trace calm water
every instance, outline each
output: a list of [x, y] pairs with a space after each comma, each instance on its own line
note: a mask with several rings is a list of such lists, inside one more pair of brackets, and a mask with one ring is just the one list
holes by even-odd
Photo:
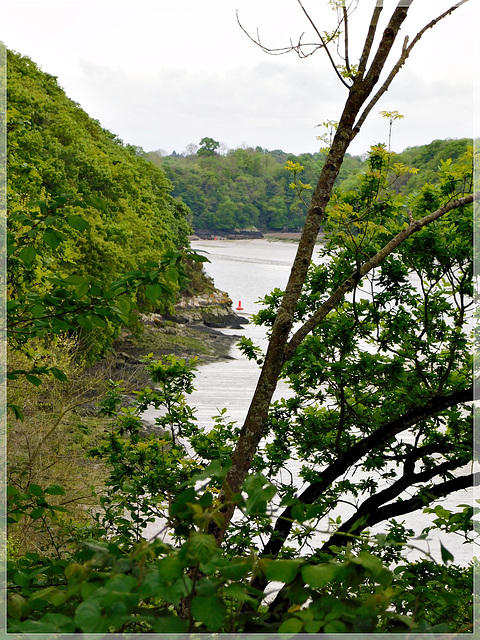
[[[296, 243], [263, 240], [225, 240], [192, 242], [192, 249], [205, 252], [210, 261], [205, 266], [206, 271], [214, 280], [217, 287], [229, 294], [236, 308], [240, 300], [243, 309], [240, 313], [247, 317], [260, 309], [257, 300], [275, 288], [285, 288], [296, 250]], [[196, 391], [191, 397], [191, 405], [196, 407], [198, 423], [208, 428], [212, 423], [212, 417], [225, 406], [228, 419], [242, 423], [247, 411], [250, 399], [255, 388], [259, 371], [257, 365], [244, 359], [237, 348], [233, 347], [230, 354], [234, 359], [202, 366], [197, 374]], [[472, 545], [463, 545], [460, 536], [442, 537], [442, 543], [455, 555], [455, 562], [465, 564], [472, 558]], [[225, 333], [248, 337], [263, 348], [266, 343], [263, 329], [250, 324], [239, 330], [225, 330]], [[472, 501], [472, 491], [461, 491], [441, 503], [446, 508], [454, 509], [456, 505]], [[430, 551], [435, 558], [441, 558], [438, 538], [429, 543], [418, 541], [419, 547]], [[417, 525], [419, 513], [403, 518], [408, 526], [419, 532], [428, 522], [422, 518], [420, 530]], [[287, 396], [291, 392], [284, 383], [280, 383], [275, 397]], [[300, 468], [296, 461], [292, 461], [290, 470], [296, 477]], [[154, 412], [148, 412], [145, 418], [153, 418]], [[418, 557], [419, 553], [411, 552], [409, 557]], [[374, 530], [382, 531], [381, 526]]]

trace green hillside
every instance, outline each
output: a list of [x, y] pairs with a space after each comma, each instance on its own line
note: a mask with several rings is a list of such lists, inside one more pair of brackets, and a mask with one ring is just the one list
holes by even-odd
[[68, 250], [61, 255], [54, 268], [64, 274], [79, 273], [94, 276], [105, 282], [113, 280], [121, 273], [147, 260], [158, 260], [166, 251], [186, 247], [190, 230], [188, 209], [171, 195], [172, 185], [160, 168], [138, 156], [135, 148], [124, 144], [115, 135], [104, 129], [65, 94], [54, 77], [41, 71], [35, 63], [19, 54], [8, 52], [8, 206], [10, 211], [17, 211], [30, 201], [47, 199], [64, 193], [81, 198], [98, 197], [102, 199], [101, 209], [90, 206], [79, 212], [90, 226], [85, 233], [78, 234], [67, 242]]
[[[263, 231], [297, 231], [302, 228], [310, 195], [307, 190], [303, 192], [304, 203], [299, 199], [295, 190], [291, 188], [292, 173], [284, 169], [287, 161], [300, 164], [303, 168], [298, 177], [305, 184], [315, 185], [326, 156], [323, 152], [295, 155], [279, 150], [269, 151], [260, 147], [231, 149], [224, 155], [216, 154], [215, 141], [209, 138], [203, 138], [213, 144], [201, 145], [197, 152], [186, 155], [173, 154], [164, 158], [157, 152], [148, 152], [145, 157], [162, 168], [175, 186], [173, 193], [184, 201], [193, 212], [193, 225], [195, 229], [230, 230], [237, 228], [243, 229], [254, 226]], [[471, 139], [450, 140], [435, 140], [427, 145], [409, 148], [393, 157], [392, 162], [400, 162], [417, 169], [419, 173], [402, 175], [393, 186], [397, 191], [407, 194], [419, 188], [428, 181], [435, 183], [438, 179], [438, 171], [441, 161], [451, 157], [454, 162], [472, 143]], [[359, 174], [367, 169], [367, 160], [362, 156], [352, 156], [347, 154], [337, 180], [337, 187], [344, 191], [355, 190]]]

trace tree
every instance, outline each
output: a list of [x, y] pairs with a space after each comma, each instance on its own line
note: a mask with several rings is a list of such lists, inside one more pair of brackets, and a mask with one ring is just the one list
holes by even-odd
[[[402, 552], [413, 534], [397, 518], [418, 508], [434, 514], [434, 526], [469, 537], [473, 508], [466, 504], [453, 513], [433, 501], [472, 482], [466, 468], [472, 456], [470, 401], [471, 391], [468, 319], [472, 306], [471, 216], [455, 204], [457, 194], [472, 187], [472, 152], [456, 163], [444, 162], [439, 181], [406, 200], [389, 189], [396, 176], [408, 170], [380, 145], [371, 149], [368, 169], [351, 192], [336, 192], [325, 222], [326, 239], [321, 264], [310, 269], [294, 318], [304, 324], [335, 293], [364, 254], [373, 254], [397, 228], [409, 229], [406, 218], [431, 209], [410, 241], [401, 243], [305, 339], [285, 363], [283, 374], [295, 391], [295, 397], [275, 403], [270, 409], [263, 445], [258, 449], [240, 494], [221, 500], [220, 486], [230, 467], [240, 427], [226, 422], [224, 409], [207, 434], [185, 401], [193, 388], [194, 363], [170, 356], [157, 363], [146, 358], [155, 387], [143, 389], [123, 408], [120, 384], [111, 382], [101, 412], [111, 420], [103, 441], [88, 454], [105, 462], [109, 473], [93, 528], [69, 530], [69, 538], [80, 542], [69, 557], [31, 554], [9, 563], [9, 615], [11, 632], [206, 632], [265, 632], [345, 633], [463, 631], [471, 624], [472, 567], [464, 569], [447, 564], [453, 559], [448, 549], [440, 548], [445, 566], [429, 560], [406, 562]], [[12, 489], [9, 494], [9, 517], [14, 526], [25, 518], [44, 523], [59, 549], [63, 504], [55, 501], [62, 487], [31, 485], [24, 490]], [[255, 321], [272, 328], [284, 293], [277, 289], [268, 296]], [[240, 511], [220, 548], [209, 530], [223, 527], [222, 509], [228, 500]], [[152, 518], [161, 516], [171, 537], [146, 543], [143, 533]], [[141, 433], [141, 414], [149, 405], [162, 410], [156, 419], [159, 433]], [[277, 474], [294, 458], [300, 461], [303, 487]], [[343, 500], [353, 507], [344, 522], [330, 514]], [[264, 602], [265, 588], [274, 581], [282, 587], [272, 602]], [[243, 350], [259, 361], [261, 354], [245, 340]], [[390, 522], [379, 534], [366, 530], [385, 520]], [[453, 206], [440, 216], [437, 207], [446, 198]], [[354, 466], [364, 472], [360, 478], [344, 474]], [[320, 527], [325, 543], [311, 539]], [[384, 566], [396, 561], [395, 572]]]
[[[266, 427], [272, 397], [283, 368], [312, 330], [321, 325], [332, 311], [343, 301], [346, 293], [355, 290], [365, 276], [414, 233], [451, 211], [472, 202], [474, 196], [468, 195], [456, 200], [447, 199], [447, 203], [420, 219], [412, 219], [407, 227], [401, 226], [374, 254], [362, 253], [352, 271], [325, 302], [321, 303], [299, 329], [291, 333], [302, 289], [305, 283], [316, 239], [332, 195], [333, 187], [349, 145], [378, 101], [387, 90], [414, 48], [425, 32], [461, 6], [466, 0], [456, 4], [428, 23], [411, 41], [406, 38], [398, 60], [388, 68], [387, 64], [392, 48], [412, 4], [412, 0], [401, 0], [393, 11], [377, 45], [375, 39], [383, 9], [383, 2], [376, 3], [358, 64], [354, 64], [350, 61], [348, 35], [349, 17], [346, 3], [342, 1], [333, 3], [339, 15], [339, 24], [333, 35], [320, 31], [299, 0], [297, 1], [319, 40], [313, 49], [325, 51], [339, 81], [349, 92], [325, 162], [315, 188], [289, 279], [276, 313], [259, 379], [232, 458], [232, 465], [225, 478], [223, 489], [227, 497], [238, 494], [251, 466]], [[339, 29], [343, 25], [343, 64], [336, 64], [330, 52], [329, 44], [339, 38]], [[234, 505], [230, 504], [224, 511], [224, 524], [220, 529], [212, 525], [212, 530], [220, 543], [234, 514]], [[300, 38], [298, 45], [286, 47], [283, 51], [296, 51], [300, 57], [312, 54], [312, 47], [306, 52]], [[256, 43], [268, 52], [273, 52], [257, 39]], [[381, 73], [387, 74], [386, 79], [379, 85]]]
[[220, 143], [209, 137], [204, 137], [200, 142], [200, 147], [197, 152], [197, 155], [202, 156], [215, 156], [216, 152], [220, 145]]
[[194, 143], [189, 143], [186, 147], [183, 153], [184, 156], [194, 156], [197, 152], [199, 149], [199, 145], [198, 145]]
[[[295, 322], [306, 323], [291, 337], [282, 374], [296, 392], [293, 398], [272, 405], [266, 427], [267, 440], [254, 457], [252, 466], [272, 479], [283, 506], [273, 528], [259, 528], [258, 534], [269, 537], [261, 553], [275, 558], [285, 546], [302, 545], [305, 554], [319, 548], [324, 554], [353, 543], [364, 530], [419, 509], [426, 509], [437, 499], [473, 484], [469, 468], [472, 458], [472, 416], [469, 407], [472, 397], [469, 321], [473, 306], [471, 238], [472, 218], [468, 210], [455, 206], [432, 224], [422, 224], [410, 241], [401, 244], [355, 285], [350, 296], [338, 302], [320, 324], [315, 322], [318, 308], [323, 315], [345, 281], [345, 275], [367, 255], [373, 255], [395, 229], [407, 230], [405, 200], [389, 191], [388, 185], [407, 168], [397, 164], [389, 170], [392, 157], [383, 146], [372, 147], [369, 162], [370, 170], [361, 177], [356, 191], [336, 194], [330, 204], [320, 265], [311, 268], [295, 311]], [[444, 198], [454, 203], [458, 193], [472, 186], [472, 152], [456, 165], [444, 163], [439, 184], [426, 186], [409, 203], [412, 217], [420, 211], [437, 208]], [[256, 322], [272, 327], [284, 292], [266, 297], [267, 307], [257, 315]], [[293, 459], [300, 465], [301, 491], [290, 481], [279, 481], [275, 473]], [[311, 528], [298, 533], [297, 520], [318, 520], [326, 542], [310, 545]], [[350, 515], [328, 527], [328, 516], [342, 501], [350, 504]], [[315, 325], [306, 335], [308, 323]], [[257, 579], [255, 587], [266, 587]], [[409, 497], [402, 496], [408, 486]]]
[[[315, 190], [287, 288], [270, 293], [256, 321], [270, 328], [269, 345], [264, 357], [252, 343], [243, 341], [243, 351], [263, 366], [248, 416], [240, 431], [219, 415], [210, 434], [198, 429], [184, 399], [191, 389], [193, 364], [171, 360], [148, 365], [158, 389], [144, 389], [129, 407], [121, 408], [115, 384], [103, 410], [113, 419], [105, 442], [91, 453], [109, 463], [111, 470], [95, 540], [86, 540], [67, 562], [33, 555], [9, 566], [11, 632], [106, 633], [110, 631], [166, 633], [276, 631], [283, 633], [364, 633], [406, 631], [449, 631], [444, 619], [457, 631], [468, 630], [471, 619], [467, 598], [472, 574], [447, 565], [453, 559], [447, 548], [440, 549], [445, 565], [402, 562], [402, 549], [412, 535], [397, 518], [411, 510], [431, 510], [438, 528], [468, 536], [473, 507], [464, 504], [455, 514], [434, 503], [436, 499], [471, 484], [471, 388], [469, 320], [472, 306], [471, 206], [477, 195], [472, 194], [472, 152], [455, 163], [443, 161], [438, 183], [425, 185], [408, 199], [391, 190], [392, 183], [410, 171], [380, 144], [371, 149], [367, 171], [347, 192], [332, 189], [349, 144], [425, 29], [403, 51], [384, 84], [374, 89], [412, 1], [403, 0], [394, 11], [375, 51], [373, 46], [383, 4], [377, 2], [358, 66], [350, 64], [346, 36], [344, 65], [334, 65], [336, 74], [350, 92]], [[60, 489], [33, 486], [23, 495], [12, 491], [10, 518], [37, 518], [56, 509], [51, 499]], [[163, 509], [175, 542], [144, 543], [140, 535], [150, 517]], [[166, 410], [157, 421], [165, 430], [160, 439], [140, 435], [140, 413], [150, 402]], [[304, 463], [300, 474], [306, 485], [299, 490], [276, 474], [293, 455]], [[272, 395], [280, 375], [289, 380], [296, 396], [272, 405]], [[321, 223], [327, 238], [320, 266], [310, 269], [313, 246]], [[324, 544], [309, 544], [320, 517], [332, 518]], [[345, 522], [332, 517], [332, 508], [347, 498], [353, 508]], [[345, 2], [333, 2], [347, 35], [348, 13]], [[272, 603], [264, 599], [266, 586], [275, 581], [282, 586]], [[334, 36], [317, 32], [321, 42], [316, 47], [328, 52]], [[344, 474], [355, 466], [368, 472], [358, 480]], [[376, 535], [367, 530], [386, 519], [390, 527]], [[308, 186], [297, 179], [294, 187], [300, 195]], [[191, 449], [183, 451], [178, 435], [187, 438]], [[433, 25], [460, 6], [460, 2], [428, 25]], [[399, 563], [394, 573], [383, 564]], [[261, 552], [251, 551], [261, 538]], [[303, 56], [302, 43], [292, 48]], [[232, 521], [235, 508], [243, 517]], [[298, 547], [307, 552], [298, 558]]]

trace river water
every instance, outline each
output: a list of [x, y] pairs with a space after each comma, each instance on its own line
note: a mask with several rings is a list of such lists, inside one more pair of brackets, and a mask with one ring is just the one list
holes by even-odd
[[[192, 242], [192, 248], [205, 254], [211, 262], [205, 264], [205, 270], [214, 280], [216, 287], [227, 292], [234, 303], [234, 309], [241, 304], [242, 310], [237, 312], [247, 318], [261, 308], [256, 301], [275, 288], [285, 288], [297, 247], [296, 243], [263, 239], [251, 240], [220, 240]], [[191, 405], [196, 408], [198, 423], [208, 429], [213, 422], [212, 417], [225, 406], [229, 420], [243, 423], [258, 377], [259, 370], [257, 365], [243, 357], [237, 347], [233, 346], [230, 353], [231, 360], [209, 364], [200, 368], [196, 380], [196, 390], [190, 398]], [[446, 536], [442, 534], [431, 542], [415, 541], [418, 547], [429, 551], [435, 559], [440, 559], [440, 540], [453, 554], [457, 564], [467, 564], [472, 558], [472, 545], [463, 545], [463, 539], [455, 535]], [[240, 330], [224, 330], [225, 333], [251, 338], [255, 344], [266, 347], [265, 330], [250, 323]], [[445, 508], [454, 510], [457, 504], [472, 504], [472, 491], [461, 491], [441, 503]], [[418, 512], [398, 519], [419, 533], [430, 522], [422, 516], [420, 529], [418, 525]], [[291, 392], [285, 383], [280, 382], [275, 397], [287, 396]], [[290, 470], [296, 477], [299, 469], [297, 461], [293, 461]], [[420, 557], [419, 552], [409, 551], [409, 558]], [[371, 531], [382, 531], [381, 525]]]

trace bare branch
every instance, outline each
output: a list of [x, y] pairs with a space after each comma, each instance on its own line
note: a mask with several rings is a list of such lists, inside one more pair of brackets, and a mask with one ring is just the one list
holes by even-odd
[[377, 254], [364, 263], [361, 267], [339, 286], [336, 290], [291, 338], [285, 349], [285, 361], [292, 357], [296, 349], [303, 340], [328, 314], [337, 305], [347, 292], [351, 291], [358, 283], [360, 279], [377, 266], [391, 253], [410, 236], [425, 226], [433, 222], [452, 210], [468, 204], [480, 198], [480, 191], [448, 203], [443, 207], [419, 219], [412, 222], [387, 243]]
[[[414, 408], [398, 418], [384, 425], [352, 446], [348, 452], [338, 455], [334, 461], [325, 469], [321, 473], [321, 479], [309, 485], [297, 497], [299, 502], [305, 504], [312, 504], [341, 476], [373, 448], [378, 447], [396, 435], [411, 428], [420, 421], [427, 419], [447, 409], [473, 400], [473, 386], [467, 389], [456, 391], [447, 396], [433, 397], [423, 406]], [[262, 551], [262, 555], [275, 555], [281, 548], [293, 525], [291, 518], [291, 506], [288, 506], [279, 516], [270, 540]]]
[[363, 50], [361, 56], [358, 69], [357, 76], [360, 79], [362, 79], [364, 74], [373, 43], [378, 23], [383, 7], [377, 3], [372, 16], [369, 27]]
[[[251, 41], [262, 49], [262, 51], [270, 55], [284, 55], [293, 51], [294, 51], [298, 54], [300, 58], [305, 58], [314, 54], [319, 49], [323, 48], [323, 44], [313, 43], [301, 43], [304, 33], [301, 34], [297, 45], [292, 44], [294, 43], [290, 39], [290, 45], [285, 47], [271, 48], [264, 45], [261, 41], [258, 29], [257, 30], [257, 35], [256, 39], [251, 36], [248, 31], [244, 28], [239, 19], [238, 9], [236, 13], [237, 18], [237, 22], [240, 28]], [[306, 47], [313, 47], [312, 51], [308, 53], [305, 53], [304, 48]]]
[[340, 73], [334, 61], [332, 56], [322, 35], [301, 2], [301, 0], [297, 0], [304, 14], [310, 23], [312, 27], [318, 36], [322, 45], [326, 52], [330, 62], [337, 76], [341, 82], [346, 88], [350, 88], [350, 86], [345, 80]]
[[[406, 500], [401, 500], [382, 506], [377, 502], [385, 495], [386, 500], [390, 491], [386, 490], [369, 499], [362, 504], [353, 517], [343, 524], [341, 528], [322, 546], [321, 551], [327, 551], [331, 545], [345, 545], [350, 539], [341, 534], [348, 532], [349, 536], [359, 534], [362, 530], [385, 520], [412, 512], [423, 508], [437, 499], [447, 496], [453, 492], [471, 487], [480, 479], [480, 472], [461, 476], [427, 487], [426, 491], [421, 489], [415, 496]], [[426, 473], [413, 474], [413, 482], [421, 482], [425, 477], [437, 475], [438, 467]], [[363, 515], [368, 516], [364, 522], [352, 530], [355, 523]], [[398, 481], [391, 486], [400, 489], [404, 483]], [[426, 492], [431, 499], [427, 499]]]
[[344, 39], [345, 63], [345, 67], [350, 74], [351, 70], [349, 60], [349, 50], [348, 27], [348, 14], [346, 6], [344, 4], [343, 9], [343, 21], [345, 26]]
[[[300, 0], [297, 0], [303, 12], [309, 21], [311, 25], [320, 39], [320, 43], [303, 43], [302, 40], [304, 33], [301, 34], [297, 44], [293, 44], [292, 40], [290, 40], [290, 46], [275, 48], [265, 46], [261, 41], [258, 29], [256, 38], [252, 37], [249, 33], [243, 26], [240, 21], [238, 11], [236, 13], [238, 25], [251, 41], [262, 49], [262, 51], [270, 55], [284, 55], [293, 51], [301, 58], [305, 58], [310, 56], [320, 49], [325, 49], [328, 57], [334, 69], [337, 76], [345, 87], [350, 88], [350, 86], [344, 79], [339, 72], [331, 55], [328, 49], [326, 40], [319, 31], [308, 13], [303, 6]], [[340, 25], [337, 25], [332, 37], [337, 34]], [[311, 47], [312, 51], [306, 52], [305, 49]]]
[[450, 14], [468, 0], [462, 0], [431, 21], [419, 31], [408, 47], [408, 35], [405, 39], [401, 54], [399, 59], [383, 84], [370, 101], [355, 125], [353, 132], [352, 139], [357, 135], [370, 112], [390, 86], [393, 80], [407, 60], [413, 48], [418, 42], [427, 30], [433, 27], [441, 20]]

